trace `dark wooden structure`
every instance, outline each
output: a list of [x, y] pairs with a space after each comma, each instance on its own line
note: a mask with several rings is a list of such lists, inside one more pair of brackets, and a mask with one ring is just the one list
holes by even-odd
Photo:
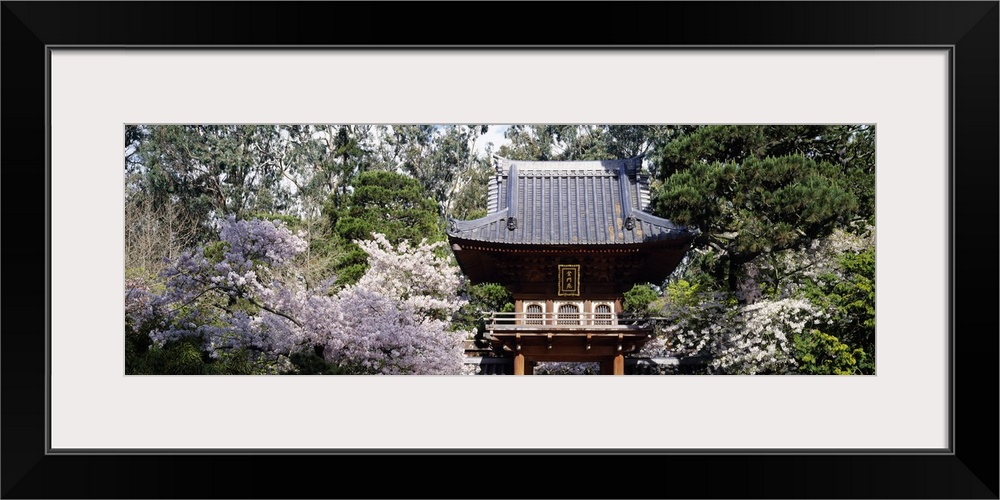
[[488, 216], [468, 221], [452, 220], [448, 234], [450, 245], [463, 272], [475, 283], [498, 282], [510, 290], [516, 300], [514, 313], [492, 313], [487, 320], [486, 338], [497, 351], [511, 353], [515, 374], [530, 374], [535, 363], [542, 361], [600, 361], [602, 374], [624, 374], [624, 356], [638, 351], [651, 335], [652, 325], [622, 314], [622, 295], [638, 282], [661, 283], [679, 263], [698, 232], [650, 214], [648, 180], [642, 173], [640, 158], [604, 161], [522, 161], [497, 158], [496, 173], [489, 187]]

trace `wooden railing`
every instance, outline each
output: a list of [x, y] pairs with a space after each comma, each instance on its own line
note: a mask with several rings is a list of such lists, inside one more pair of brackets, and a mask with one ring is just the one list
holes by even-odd
[[489, 330], [519, 327], [541, 327], [550, 328], [554, 327], [577, 328], [605, 328], [619, 326], [643, 325], [647, 322], [645, 318], [628, 314], [623, 314], [583, 312], [547, 312], [543, 313], [535, 312], [492, 312], [486, 318], [486, 325]]

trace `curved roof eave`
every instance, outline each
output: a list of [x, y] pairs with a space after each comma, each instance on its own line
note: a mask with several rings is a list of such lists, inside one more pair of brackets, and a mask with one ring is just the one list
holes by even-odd
[[[566, 246], [566, 242], [550, 242], [512, 238], [504, 239], [483, 236], [483, 233], [490, 234], [489, 228], [492, 224], [505, 221], [508, 215], [506, 209], [477, 219], [469, 220], [449, 219], [450, 227], [446, 232], [449, 238], [457, 238], [469, 241], [510, 245], [551, 245]], [[666, 219], [638, 210], [633, 210], [629, 213], [635, 220], [644, 222], [657, 229], [653, 234], [643, 235], [640, 240], [631, 244], [659, 241], [690, 241], [700, 235], [700, 231], [696, 228], [678, 225]], [[608, 241], [594, 242], [584, 242], [574, 244], [579, 246], [588, 245], [613, 245], [628, 244], [629, 242]], [[510, 229], [499, 229], [504, 232]]]

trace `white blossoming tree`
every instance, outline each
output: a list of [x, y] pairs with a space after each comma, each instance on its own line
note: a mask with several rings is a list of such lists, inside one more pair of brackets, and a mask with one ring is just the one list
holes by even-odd
[[457, 269], [446, 260], [434, 255], [434, 251], [442, 242], [412, 246], [405, 241], [394, 247], [382, 234], [375, 234], [373, 240], [355, 242], [369, 255], [369, 268], [356, 285], [349, 286], [337, 294], [339, 309], [336, 320], [330, 323], [325, 335], [317, 339], [324, 347], [324, 355], [330, 361], [357, 364], [365, 371], [389, 374], [456, 374], [461, 372], [463, 357], [462, 341], [473, 334], [465, 331], [451, 331], [450, 320], [464, 303], [456, 294], [462, 278]]
[[679, 279], [665, 287], [664, 296], [652, 305], [657, 316], [658, 333], [639, 354], [646, 357], [701, 357], [707, 360], [705, 369], [708, 373], [731, 374], [781, 374], [790, 373], [835, 374], [870, 373], [874, 370], [871, 358], [874, 335], [874, 271], [873, 230], [864, 235], [835, 231], [831, 236], [816, 241], [808, 247], [772, 255], [757, 265], [766, 291], [764, 296], [749, 304], [739, 302], [734, 294], [714, 289], [710, 286]]
[[137, 372], [197, 373], [200, 365], [205, 373], [216, 373], [221, 365], [223, 373], [293, 373], [298, 370], [292, 358], [317, 355], [338, 369], [328, 373], [401, 374], [441, 374], [462, 372], [462, 340], [471, 334], [451, 329], [451, 317], [464, 304], [455, 293], [461, 278], [456, 269], [433, 252], [440, 244], [392, 245], [381, 235], [375, 234], [373, 241], [357, 242], [369, 256], [369, 269], [359, 282], [336, 293], [324, 287], [307, 289], [293, 262], [305, 248], [305, 240], [288, 229], [281, 221], [240, 220], [230, 217], [218, 223], [219, 242], [184, 253], [163, 271], [164, 292], [154, 294], [147, 283], [134, 283], [126, 288], [126, 334], [133, 340], [147, 333], [149, 341], [129, 343], [158, 353], [184, 345], [188, 359], [194, 346], [203, 353], [204, 367], [191, 358], [181, 371], [165, 370], [162, 364], [148, 363]]

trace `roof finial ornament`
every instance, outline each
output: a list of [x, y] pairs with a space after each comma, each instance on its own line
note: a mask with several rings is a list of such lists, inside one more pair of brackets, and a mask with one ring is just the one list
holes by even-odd
[[512, 231], [517, 228], [517, 195], [516, 197], [517, 190], [518, 170], [516, 164], [511, 163], [508, 175], [507, 194], [507, 229]]
[[502, 172], [504, 162], [505, 158], [497, 154], [493, 154], [492, 157], [495, 170], [498, 174]]
[[628, 178], [627, 165], [622, 165], [618, 173], [620, 199], [624, 217], [623, 224], [625, 229], [631, 231], [634, 226], [634, 217], [631, 203], [630, 192], [630, 185]]

